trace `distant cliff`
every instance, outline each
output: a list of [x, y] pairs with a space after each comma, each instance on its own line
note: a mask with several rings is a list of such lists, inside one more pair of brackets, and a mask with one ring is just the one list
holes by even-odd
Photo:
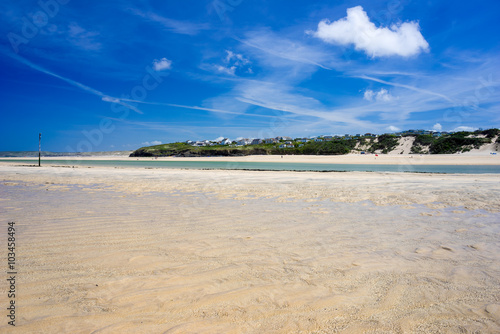
[[463, 153], [471, 151], [485, 151], [496, 152], [500, 151], [499, 129], [489, 129], [475, 132], [458, 132], [437, 137], [430, 135], [410, 135], [398, 136], [386, 134], [375, 137], [364, 136], [359, 138], [325, 140], [319, 141], [312, 140], [306, 143], [292, 140], [285, 148], [280, 148], [281, 142], [270, 144], [247, 145], [243, 146], [220, 145], [196, 147], [185, 143], [173, 143], [139, 148], [130, 154], [131, 157], [177, 156], [182, 157], [234, 156], [259, 155], [283, 155], [287, 154], [306, 155], [339, 155], [351, 153], [412, 154], [446, 154]]

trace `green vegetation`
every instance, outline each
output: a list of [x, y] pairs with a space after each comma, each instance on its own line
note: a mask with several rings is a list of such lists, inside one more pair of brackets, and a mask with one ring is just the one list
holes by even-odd
[[421, 154], [428, 153], [428, 146], [432, 144], [435, 140], [437, 138], [435, 138], [431, 135], [416, 135], [411, 149], [411, 153], [414, 154]]
[[500, 130], [495, 128], [491, 129], [489, 129], [481, 131], [476, 131], [475, 134], [482, 134], [487, 136], [485, 137], [491, 139], [500, 134]]
[[473, 148], [479, 148], [483, 144], [492, 142], [487, 138], [469, 138], [470, 132], [458, 132], [447, 136], [438, 138], [430, 144], [429, 151], [432, 154], [451, 154], [459, 152], [465, 152], [469, 151]]
[[383, 154], [385, 154], [393, 150], [398, 144], [398, 137], [391, 135], [390, 135], [385, 134], [378, 137], [378, 141], [375, 143], [373, 143], [369, 151], [371, 152], [375, 152], [377, 150], [381, 150]]
[[340, 155], [349, 153], [356, 145], [357, 140], [351, 139], [349, 140], [339, 140], [319, 142], [310, 142], [306, 143], [303, 147], [297, 149], [295, 154], [310, 155]]
[[165, 144], [141, 148], [133, 152], [130, 157], [179, 156], [234, 156], [257, 155], [283, 155], [287, 154], [310, 155], [332, 155], [347, 154], [353, 149], [356, 144], [356, 140], [346, 140], [344, 141], [331, 141], [317, 142], [311, 141], [299, 147], [303, 143], [294, 142], [294, 148], [278, 148], [281, 143], [238, 146], [231, 146], [227, 145], [213, 146], [195, 147], [185, 143], [177, 143]]
[[427, 146], [432, 144], [435, 140], [435, 138], [431, 135], [416, 135], [414, 143], [414, 145], [417, 144], [421, 146]]
[[219, 146], [215, 146], [195, 147], [185, 143], [176, 142], [176, 143], [165, 144], [141, 148], [133, 152], [130, 156], [133, 157], [174, 156], [241, 156], [248, 155], [267, 154], [268, 149], [272, 148], [273, 144], [267, 144], [247, 146], [232, 147], [227, 145]]
[[[292, 141], [293, 147], [287, 148], [278, 148], [284, 141], [279, 143], [238, 146], [233, 145], [195, 146], [180, 142], [140, 148], [132, 153], [130, 157], [183, 156], [235, 156], [258, 155], [284, 155], [288, 154], [303, 155], [343, 155], [355, 150], [356, 145], [364, 146], [367, 152], [373, 153], [380, 151], [385, 154], [397, 148], [399, 137], [389, 134], [377, 136], [377, 140], [371, 137], [364, 137], [353, 139], [335, 139], [328, 141], [317, 141], [311, 140], [306, 143]], [[500, 129], [490, 129], [472, 132], [459, 132], [436, 137], [431, 135], [413, 134], [404, 135], [416, 137], [410, 153], [419, 154], [425, 153], [438, 154], [449, 154], [468, 151], [474, 148], [478, 148], [485, 143], [489, 143], [500, 134]], [[500, 139], [496, 138], [496, 143], [500, 143]], [[479, 137], [486, 136], [486, 138], [475, 138]]]

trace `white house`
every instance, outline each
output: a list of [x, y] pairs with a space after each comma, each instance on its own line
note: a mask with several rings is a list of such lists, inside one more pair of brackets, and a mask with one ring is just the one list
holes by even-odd
[[251, 142], [251, 140], [247, 138], [242, 138], [244, 139], [237, 140], [237, 145], [241, 146], [250, 144]]
[[251, 145], [257, 145], [262, 143], [264, 141], [260, 139], [253, 139], [250, 144]]

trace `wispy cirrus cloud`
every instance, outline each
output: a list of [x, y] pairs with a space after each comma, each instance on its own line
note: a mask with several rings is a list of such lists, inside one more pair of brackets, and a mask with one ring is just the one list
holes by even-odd
[[299, 41], [290, 39], [267, 30], [259, 30], [248, 32], [244, 39], [236, 38], [235, 39], [249, 48], [246, 49], [254, 49], [259, 57], [270, 65], [282, 67], [290, 66], [291, 63], [299, 63], [318, 67], [329, 70], [330, 68], [323, 64], [329, 62], [331, 57], [325, 52], [315, 47], [307, 45]]
[[175, 33], [193, 36], [204, 30], [209, 29], [209, 25], [202, 23], [196, 23], [184, 21], [177, 20], [162, 16], [150, 11], [144, 12], [138, 9], [130, 9], [129, 12], [135, 15], [143, 18], [148, 21], [157, 23], [162, 25], [166, 29]]
[[17, 61], [35, 70], [48, 75], [59, 79], [63, 81], [84, 91], [100, 97], [102, 101], [120, 104], [140, 114], [144, 113], [135, 107], [124, 102], [120, 99], [110, 96], [100, 91], [76, 81], [66, 77], [62, 76], [44, 68], [44, 67], [37, 65], [26, 59], [18, 55], [7, 52], [5, 54]]
[[358, 76], [358, 78], [373, 81], [387, 85], [398, 87], [402, 87], [407, 89], [416, 91], [422, 93], [436, 96], [444, 99], [450, 102], [454, 101], [449, 97], [443, 94], [439, 93], [435, 91], [429, 90], [415, 86], [400, 83], [396, 82], [391, 82], [373, 77], [368, 76], [364, 75], [360, 75], [362, 76]]
[[67, 39], [74, 45], [84, 50], [89, 51], [97, 51], [102, 48], [102, 44], [97, 39], [100, 33], [93, 31], [89, 31], [84, 28], [75, 22], [71, 22], [68, 27], [67, 34]]

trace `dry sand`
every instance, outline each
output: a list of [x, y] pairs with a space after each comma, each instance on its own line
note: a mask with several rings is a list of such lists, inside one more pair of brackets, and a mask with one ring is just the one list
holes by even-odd
[[[5, 314], [0, 325], [1, 333], [385, 333], [498, 333], [500, 329], [500, 175], [449, 175], [370, 173], [317, 173], [90, 168], [20, 167], [2, 164], [0, 168], [0, 213], [5, 227], [8, 221], [16, 221], [18, 268], [16, 329], [7, 326]], [[6, 315], [6, 280], [2, 279], [1, 306]], [[6, 232], [0, 244], [5, 253]]]

